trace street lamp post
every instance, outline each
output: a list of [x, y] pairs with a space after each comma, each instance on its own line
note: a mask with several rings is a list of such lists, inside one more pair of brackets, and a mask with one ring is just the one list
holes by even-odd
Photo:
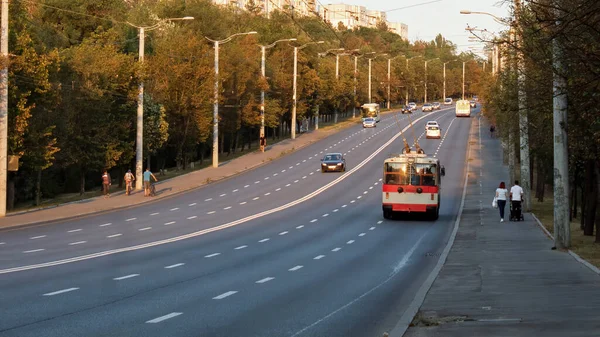
[[446, 64], [452, 62], [456, 60], [454, 59], [455, 60], [448, 61], [443, 63], [443, 96], [444, 102], [446, 99]]
[[258, 34], [254, 31], [234, 34], [225, 39], [221, 40], [213, 40], [207, 37], [204, 37], [214, 44], [215, 53], [214, 56], [215, 80], [214, 85], [213, 117], [213, 138], [212, 161], [212, 167], [217, 168], [219, 163], [218, 152], [218, 125], [219, 119], [218, 115], [219, 103], [219, 87], [218, 83], [219, 79], [219, 45], [224, 44], [231, 41], [234, 37], [244, 35]]
[[369, 60], [369, 70], [368, 75], [369, 73], [368, 83], [369, 93], [368, 91], [369, 103], [372, 103], [372, 75], [371, 77], [372, 69], [372, 61], [378, 57], [381, 56], [386, 56], [387, 54], [388, 53], [384, 54], [379, 54], [372, 58], [368, 58]]
[[[406, 64], [407, 76], [408, 78], [409, 66], [409, 61], [415, 58], [418, 58], [423, 56], [419, 55], [417, 56], [416, 56], [409, 58], [406, 59]], [[408, 105], [409, 95], [409, 87], [407, 83], [406, 88], [405, 106], [406, 105]]]
[[371, 52], [361, 55], [355, 55], [354, 58], [354, 82], [353, 95], [354, 99], [353, 112], [353, 120], [356, 116], [356, 109], [357, 89], [357, 84], [358, 64], [358, 59], [366, 55], [376, 54], [374, 53], [376, 52]]
[[462, 100], [466, 99], [465, 98], [465, 66], [466, 62], [463, 61], [462, 74]]
[[297, 98], [297, 63], [298, 51], [310, 45], [315, 44], [321, 44], [325, 41], [319, 41], [317, 42], [310, 42], [303, 45], [299, 47], [294, 46], [294, 57], [293, 80], [293, 103], [291, 121], [291, 139], [295, 139], [296, 133], [296, 120]]
[[391, 62], [394, 58], [395, 59], [401, 55], [399, 55], [397, 56], [392, 58], [388, 58], [388, 69], [387, 78], [388, 82], [387, 91], [387, 108], [388, 110], [391, 109]]
[[[6, 63], [0, 71], [0, 216], [6, 216], [7, 200], [8, 162], [8, 74], [8, 63]], [[1, 28], [0, 47], [0, 53], [4, 58], [8, 58], [9, 16], [9, 0], [2, 0], [1, 7], [1, 13], [0, 24]]]
[[[278, 40], [269, 45], [260, 45], [261, 49], [261, 73], [263, 80], [266, 80], [266, 49], [274, 47], [277, 43], [281, 42], [292, 41], [296, 41], [296, 38], [289, 39], [284, 39]], [[265, 138], [265, 94], [264, 89], [261, 89], [261, 104], [260, 108], [261, 120], [260, 135], [259, 135], [261, 142]], [[261, 151], [264, 152], [264, 145], [261, 144]]]
[[[144, 84], [141, 80], [138, 86], [136, 130], [136, 176], [139, 178], [135, 180], [136, 183], [135, 188], [140, 191], [143, 187], [143, 179], [141, 179], [143, 172], [143, 133], [144, 111]], [[143, 64], [144, 60], [145, 42], [145, 32], [153, 30], [158, 28], [165, 23], [173, 21], [194, 20], [194, 17], [187, 16], [189, 17], [162, 19], [154, 25], [142, 27], [143, 26], [138, 26], [128, 22], [125, 23], [139, 30], [139, 57], [138, 62]]]
[[428, 90], [427, 82], [428, 78], [427, 73], [427, 66], [429, 61], [431, 61], [439, 59], [440, 58], [433, 58], [435, 59], [425, 60], [425, 78], [424, 95], [424, 103], [427, 103], [427, 88]]

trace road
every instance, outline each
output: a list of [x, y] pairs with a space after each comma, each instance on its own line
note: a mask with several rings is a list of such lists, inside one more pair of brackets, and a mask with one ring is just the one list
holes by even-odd
[[[136, 208], [55, 224], [0, 231], [0, 301], [1, 305], [0, 336], [291, 336], [379, 336], [393, 327], [434, 265], [448, 238], [460, 203], [468, 137], [471, 118], [454, 118], [453, 109], [433, 112], [414, 124], [414, 131], [405, 132], [410, 144], [414, 133], [426, 153], [436, 154], [447, 170], [443, 179], [441, 217], [435, 222], [411, 218], [400, 221], [383, 220], [381, 208], [381, 164], [388, 154], [401, 152], [402, 139], [397, 137], [400, 129], [408, 125], [408, 116], [386, 116], [374, 129], [350, 128], [262, 167], [192, 192]], [[327, 152], [345, 152], [348, 168], [346, 173], [320, 173], [318, 160]], [[422, 133], [427, 120], [438, 120], [445, 136], [440, 140], [427, 140]], [[419, 112], [412, 115], [413, 121], [424, 115]]]

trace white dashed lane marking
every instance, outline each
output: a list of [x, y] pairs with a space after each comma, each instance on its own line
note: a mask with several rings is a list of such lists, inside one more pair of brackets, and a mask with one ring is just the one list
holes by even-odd
[[366, 235], [366, 233], [361, 233], [360, 232], [359, 237], [362, 237]]
[[194, 206], [198, 203], [192, 203], [187, 206], [191, 206], [189, 207]]
[[238, 204], [243, 205], [247, 203], [248, 202], [242, 202]]
[[271, 194], [270, 192], [266, 193], [265, 192], [264, 196], [267, 196]]
[[379, 224], [380, 224], [384, 221], [380, 220], [376, 223]]
[[197, 216], [191, 216], [186, 218], [189, 220], [191, 220], [197, 218]]
[[226, 196], [225, 192], [224, 194], [221, 194], [220, 197], [222, 197]]
[[318, 221], [318, 219], [314, 219], [309, 222], [313, 223], [315, 222]]
[[225, 293], [224, 293], [213, 298], [213, 299], [218, 300], [220, 300], [235, 294], [238, 292], [236, 291], [229, 291]]
[[289, 233], [288, 231], [284, 231], [284, 232], [279, 233], [279, 235], [285, 235]]
[[247, 188], [251, 185], [245, 185], [244, 188]]
[[326, 217], [330, 215], [327, 213], [325, 214], [323, 214], [322, 217]]
[[351, 244], [355, 242], [354, 240], [350, 240], [346, 242], [348, 243], [346, 244]]
[[149, 215], [153, 216], [158, 215], [161, 213], [157, 212], [152, 213]]
[[336, 252], [342, 249], [338, 247], [333, 249], [332, 248], [332, 252]]
[[231, 192], [234, 193], [235, 193], [239, 191], [240, 190], [236, 189]]
[[46, 249], [35, 249], [31, 250], [23, 251], [23, 253], [33, 253], [43, 251]]
[[83, 244], [88, 242], [86, 241], [77, 241], [79, 242], [74, 242], [68, 244], [70, 245], [78, 245]]
[[113, 238], [118, 237], [123, 235], [119, 233], [117, 234], [115, 234], [107, 236], [107, 238]]
[[47, 236], [45, 235], [42, 235], [38, 236], [30, 237], [31, 240], [35, 240], [37, 239], [44, 238]]
[[333, 212], [338, 212], [339, 210], [338, 209], [334, 209]]
[[207, 212], [207, 214], [213, 214], [216, 212], [214, 211], [211, 211]]
[[118, 281], [127, 279], [139, 276], [139, 274], [131, 274], [129, 275], [123, 276], [114, 278], [112, 279]]
[[175, 264], [163, 267], [166, 269], [170, 269], [179, 267], [185, 265], [185, 263], [179, 263]]
[[281, 189], [282, 188], [278, 188], [274, 191], [280, 191]]
[[244, 249], [248, 247], [247, 245], [243, 245], [235, 248], [233, 249], [238, 250]]
[[226, 206], [228, 207], [223, 208], [223, 210], [228, 210], [232, 208], [231, 206]]
[[371, 231], [375, 229], [377, 227], [370, 227], [369, 230], [371, 230]]
[[274, 277], [266, 277], [268, 278], [264, 278], [255, 282], [258, 284], [260, 284], [265, 283], [274, 279]]
[[326, 256], [324, 255], [319, 255], [315, 257], [314, 260], [319, 260], [323, 258], [324, 257]]
[[73, 233], [78, 232], [83, 230], [81, 229], [72, 229], [74, 230], [69, 230], [68, 233]]
[[251, 200], [258, 200], [259, 198], [260, 197], [256, 197]]
[[264, 239], [257, 241], [260, 243], [262, 243], [266, 242], [270, 240], [270, 238], [264, 238]]
[[177, 207], [170, 209], [170, 211], [176, 211], [180, 209]]
[[136, 220], [138, 218], [130, 218], [125, 221], [128, 222]]
[[72, 287], [74, 288], [70, 288], [56, 291], [43, 294], [43, 296], [52, 296], [69, 292], [74, 291], [79, 289], [80, 288]]
[[220, 255], [220, 253], [214, 253], [212, 254], [206, 255], [205, 258], [209, 258], [214, 257]]
[[183, 314], [180, 312], [172, 312], [172, 313], [162, 316], [158, 317], [148, 321], [145, 322], [151, 324], [159, 323], [165, 320], [176, 317]]
[[204, 200], [207, 201], [205, 202], [210, 201], [212, 200], [212, 198], [208, 198]]
[[146, 231], [152, 229], [152, 227], [147, 227], [143, 228], [137, 230], [139, 231]]
[[292, 268], [289, 269], [289, 271], [295, 271], [300, 269], [304, 267], [301, 265], [297, 265], [299, 266], [296, 266]]
[[304, 225], [300, 225], [296, 227], [296, 229], [300, 229], [304, 227]]
[[112, 225], [112, 223], [106, 223], [98, 226], [103, 227], [104, 227]]
[[172, 221], [164, 223], [165, 226], [171, 225], [177, 223], [175, 221]]

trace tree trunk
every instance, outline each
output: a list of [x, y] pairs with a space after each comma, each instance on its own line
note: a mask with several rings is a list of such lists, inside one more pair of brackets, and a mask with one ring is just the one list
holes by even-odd
[[596, 214], [597, 196], [598, 198], [597, 191], [596, 175], [595, 162], [592, 160], [587, 160], [586, 165], [586, 169], [585, 178], [587, 194], [587, 202], [585, 219], [584, 228], [584, 235], [588, 236], [592, 236], [594, 231], [595, 218]]
[[580, 229], [583, 231], [585, 227], [585, 215], [587, 212], [586, 206], [587, 202], [587, 196], [585, 192], [585, 188], [583, 186], [581, 189], [581, 203], [580, 222]]
[[118, 187], [121, 188], [123, 187], [124, 177], [124, 168], [123, 166], [119, 166], [119, 172], [118, 183]]
[[40, 168], [37, 169], [36, 180], [36, 184], [35, 201], [35, 205], [38, 206], [41, 204], [41, 185], [42, 173], [42, 169]]
[[[598, 196], [596, 199], [596, 203], [595, 207], [596, 209], [595, 218], [596, 232], [595, 239], [595, 243], [600, 244], [600, 199]], [[597, 194], [600, 189], [600, 161], [598, 161], [595, 166], [594, 174], [595, 178], [595, 179], [596, 190]]]
[[151, 157], [150, 152], [148, 152], [147, 161], [147, 166], [145, 167], [150, 168], [151, 168]]
[[80, 172], [80, 195], [83, 195], [85, 192], [85, 170], [81, 169]]
[[219, 133], [220, 137], [220, 143], [219, 150], [219, 154], [223, 154], [224, 152], [224, 142], [225, 140], [224, 133], [220, 132], [222, 133]]
[[9, 179], [7, 185], [7, 210], [12, 210], [14, 209], [15, 199], [15, 184], [13, 179], [9, 177]]
[[237, 153], [236, 152], [239, 142], [240, 134], [240, 130], [239, 130], [235, 132], [235, 138], [233, 150], [233, 153]]

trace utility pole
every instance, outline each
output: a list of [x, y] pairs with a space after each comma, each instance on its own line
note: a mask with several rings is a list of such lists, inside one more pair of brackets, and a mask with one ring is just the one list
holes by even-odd
[[298, 47], [294, 47], [294, 55], [293, 78], [293, 103], [291, 121], [290, 125], [291, 129], [291, 139], [295, 139], [296, 133], [296, 118], [297, 96], [297, 63]]
[[353, 98], [354, 102], [353, 103], [353, 114], [352, 118], [354, 119], [356, 116], [357, 87], [357, 70], [358, 60], [358, 56], [355, 55], [354, 58], [354, 79]]
[[443, 65], [443, 101], [447, 100], [446, 99], [446, 66], [447, 62], [444, 62]]
[[387, 79], [388, 83], [387, 88], [387, 109], [390, 110], [391, 106], [390, 100], [391, 86], [391, 59], [388, 59], [388, 68]]
[[373, 59], [369, 58], [368, 65], [368, 99], [369, 103], [372, 103], [372, 97], [371, 86], [372, 88], [371, 79], [371, 72], [372, 60]]
[[[8, 150], [7, 146], [8, 130], [8, 62], [0, 71], [0, 217], [6, 216], [7, 198], [8, 163]], [[8, 54], [9, 0], [2, 0], [1, 7], [1, 11], [0, 24], [1, 28], [0, 47], [0, 54], [7, 60]]]
[[465, 66], [466, 62], [463, 61], [462, 74], [462, 100], [466, 99], [465, 98]]
[[427, 73], [427, 68], [428, 60], [426, 60], [425, 63], [425, 77], [424, 94], [424, 104], [427, 103], [427, 82], [428, 78]]
[[219, 79], [219, 41], [214, 41], [214, 68], [215, 74], [214, 85], [214, 89], [213, 96], [214, 94], [213, 105], [213, 139], [212, 162], [212, 168], [218, 168], [219, 158], [219, 146], [218, 129], [219, 119], [218, 115], [219, 103], [219, 87], [218, 83]]
[[[566, 90], [567, 84], [564, 76], [563, 55], [562, 48], [556, 36], [553, 41], [553, 52], [554, 74], [553, 93], [554, 91], [553, 106], [554, 164], [554, 185], [553, 189], [554, 195], [553, 201], [554, 207], [554, 229], [555, 247], [559, 249], [566, 249], [570, 247], [571, 240], [570, 233], [569, 210], [569, 192], [568, 153], [567, 114], [567, 99]], [[560, 15], [557, 9], [556, 14]]]
[[[523, 209], [528, 212], [531, 210], [531, 195], [530, 172], [529, 144], [528, 129], [528, 118], [526, 102], [525, 81], [525, 68], [523, 63], [522, 42], [523, 36], [517, 32], [517, 67], [519, 124], [520, 144], [520, 158], [521, 164], [520, 168], [521, 178], [520, 176], [521, 183], [524, 193], [524, 202]], [[521, 10], [521, 4], [520, 0], [514, 0], [515, 12], [515, 29], [519, 29], [519, 17]]]
[[[144, 84], [141, 80], [138, 87], [138, 98], [136, 126], [136, 177], [139, 178], [135, 180], [136, 184], [135, 189], [140, 191], [143, 187], [143, 179], [139, 179], [143, 176], [143, 130], [144, 122], [143, 124], [144, 114]], [[144, 63], [145, 39], [145, 27], [139, 27], [139, 62]]]

